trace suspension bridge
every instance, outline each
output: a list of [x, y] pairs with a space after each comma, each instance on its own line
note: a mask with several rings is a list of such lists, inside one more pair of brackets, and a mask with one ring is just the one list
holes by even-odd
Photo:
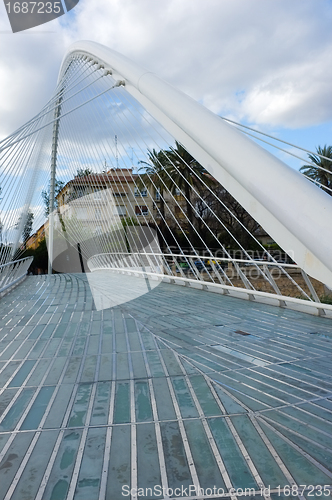
[[[330, 223], [332, 200], [328, 188], [287, 166], [261, 146], [272, 139], [215, 115], [156, 76], [115, 52], [94, 42], [78, 42], [70, 48], [62, 63], [56, 88], [41, 112], [0, 143], [1, 166], [0, 341], [0, 498], [5, 500], [130, 499], [191, 499], [255, 497], [266, 499], [324, 497], [331, 496], [332, 430], [331, 326], [332, 246]], [[45, 237], [48, 253], [48, 274], [37, 274], [37, 264], [27, 252], [42, 246]], [[303, 149], [295, 155], [308, 165]]]

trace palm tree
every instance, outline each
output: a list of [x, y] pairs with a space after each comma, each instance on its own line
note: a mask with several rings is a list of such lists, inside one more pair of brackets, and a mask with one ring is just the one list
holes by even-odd
[[139, 162], [145, 165], [138, 170], [144, 170], [144, 173], [141, 174], [138, 182], [139, 186], [153, 187], [157, 189], [159, 193], [159, 202], [160, 200], [159, 210], [161, 218], [159, 226], [161, 234], [165, 235], [165, 210], [164, 193], [165, 185], [167, 186], [168, 177], [165, 170], [168, 163], [167, 158], [163, 150], [158, 151], [149, 149], [147, 154], [149, 162], [141, 161]]
[[[332, 192], [322, 186], [332, 189], [332, 146], [327, 146], [325, 145], [322, 149], [319, 145], [316, 149], [318, 155], [312, 154], [307, 154], [312, 163], [318, 166], [308, 165], [303, 165], [299, 170], [315, 181], [319, 182], [321, 185], [320, 187], [330, 195], [332, 195]], [[327, 158], [331, 158], [330, 162]], [[327, 169], [331, 173], [326, 172]], [[321, 170], [323, 167], [325, 170]], [[324, 156], [325, 158], [320, 157]]]
[[191, 241], [193, 241], [194, 232], [193, 227], [194, 221], [194, 217], [191, 194], [193, 187], [198, 191], [202, 191], [202, 181], [208, 185], [212, 185], [214, 181], [207, 173], [203, 166], [198, 163], [195, 159], [180, 143], [176, 141], [176, 146], [165, 152], [168, 159], [167, 172], [168, 176], [167, 183], [168, 188], [172, 194], [176, 194], [178, 189], [184, 193], [186, 206], [187, 217], [189, 221], [189, 236]]

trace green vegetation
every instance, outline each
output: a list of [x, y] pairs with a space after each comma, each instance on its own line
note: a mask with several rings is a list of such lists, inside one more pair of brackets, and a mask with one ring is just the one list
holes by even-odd
[[[160, 215], [159, 228], [160, 243], [162, 247], [165, 239], [169, 245], [188, 246], [188, 239], [196, 248], [204, 244], [211, 248], [218, 247], [218, 240], [225, 246], [236, 249], [242, 246], [248, 249], [258, 249], [259, 247], [250, 234], [255, 232], [260, 226], [246, 211], [195, 159], [177, 140], [174, 147], [167, 150], [148, 150], [148, 162], [141, 161], [143, 173], [140, 175], [139, 186], [153, 188], [159, 192], [158, 209]], [[165, 203], [164, 196], [168, 191], [175, 197]], [[236, 242], [231, 235], [235, 236]], [[249, 229], [248, 233], [244, 228]], [[179, 225], [184, 232], [179, 229]]]
[[[49, 182], [48, 190], [43, 190], [41, 194], [44, 204], [44, 211], [45, 217], [48, 217], [50, 208], [50, 184]], [[55, 182], [55, 193], [54, 191], [55, 197], [54, 202], [54, 206], [57, 210], [58, 207], [57, 196], [61, 191], [63, 188], [65, 184], [63, 181], [60, 181], [56, 179]]]
[[[24, 248], [26, 248], [26, 244], [31, 234], [33, 225], [34, 215], [31, 211], [30, 209], [26, 214], [21, 214], [16, 224], [15, 228], [21, 230], [22, 241], [23, 243]], [[21, 227], [22, 221], [23, 218], [23, 227]]]
[[76, 172], [75, 178], [78, 178], [87, 176], [93, 173], [93, 171], [89, 168], [84, 168], [86, 169], [80, 168], [82, 169], [77, 169], [77, 174]]
[[[330, 195], [332, 195], [332, 191], [324, 188], [332, 189], [332, 146], [325, 145], [322, 149], [319, 145], [316, 149], [317, 155], [307, 154], [312, 163], [318, 166], [316, 167], [313, 165], [303, 165], [300, 169], [304, 174], [320, 184], [320, 188], [327, 192]], [[322, 155], [326, 158], [321, 158]]]
[[158, 153], [154, 148], [152, 151], [148, 150], [148, 154], [149, 162], [139, 162], [145, 165], [140, 170], [144, 169], [145, 173], [141, 174], [139, 181], [139, 186], [148, 188], [152, 187], [159, 191], [159, 206], [160, 220], [159, 227], [162, 234], [165, 234], [166, 227], [165, 220], [165, 211], [164, 190], [168, 185], [169, 181], [169, 177], [167, 173], [167, 169], [168, 161], [167, 152], [160, 150]]
[[319, 297], [321, 302], [327, 304], [331, 304], [332, 306], [332, 295], [323, 295]]
[[138, 226], [138, 223], [136, 219], [132, 217], [128, 217], [124, 218], [121, 218], [121, 222], [123, 227], [125, 228], [129, 226]]
[[[332, 305], [332, 295], [321, 295], [320, 294], [319, 299], [321, 303], [330, 304]], [[302, 300], [310, 301], [308, 300], [311, 300], [307, 297], [303, 295], [299, 295], [295, 297]], [[314, 300], [312, 296], [310, 294], [310, 298], [313, 300]]]
[[194, 222], [194, 213], [192, 199], [192, 188], [198, 191], [204, 189], [204, 186], [202, 189], [202, 182], [210, 186], [213, 182], [203, 166], [199, 164], [191, 154], [187, 152], [181, 144], [176, 141], [176, 147], [171, 149], [167, 154], [168, 154], [169, 163], [167, 167], [167, 171], [170, 179], [167, 186], [172, 194], [177, 194], [177, 189], [184, 193], [185, 197], [187, 217], [190, 223], [188, 229], [190, 242], [194, 240], [194, 232], [193, 228]]
[[20, 258], [24, 258], [29, 256], [33, 256], [34, 258], [30, 268], [34, 273], [37, 273], [37, 270], [40, 269], [44, 272], [46, 272], [48, 265], [48, 252], [46, 242], [46, 238], [43, 238], [36, 249], [29, 249], [24, 251]]

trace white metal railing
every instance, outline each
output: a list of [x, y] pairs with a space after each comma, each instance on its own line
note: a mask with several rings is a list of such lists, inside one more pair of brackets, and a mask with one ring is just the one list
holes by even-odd
[[15, 284], [19, 281], [26, 275], [29, 268], [33, 260], [33, 256], [28, 257], [14, 261], [9, 262], [0, 266], [0, 294]]
[[[188, 285], [200, 284], [203, 288], [216, 291], [235, 296], [244, 296], [248, 299], [266, 302], [266, 298], [280, 306], [298, 309], [294, 304], [303, 306], [316, 314], [332, 316], [332, 305], [320, 303], [319, 293], [307, 274], [297, 265], [264, 260], [235, 259], [209, 256], [201, 256], [186, 254], [177, 254], [121, 252], [113, 253], [98, 254], [90, 258], [87, 263], [91, 272], [105, 269], [137, 275], [152, 277], [166, 281]], [[318, 284], [324, 288], [324, 284]]]

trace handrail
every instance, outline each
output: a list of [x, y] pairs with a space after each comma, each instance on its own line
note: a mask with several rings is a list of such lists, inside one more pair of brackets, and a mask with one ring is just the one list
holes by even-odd
[[17, 283], [26, 275], [29, 268], [33, 260], [33, 256], [29, 256], [15, 261], [13, 261], [0, 265], [0, 294]]
[[7, 267], [5, 266], [10, 266], [10, 265], [19, 263], [28, 260], [26, 259], [31, 259], [31, 263], [33, 259], [33, 257], [31, 256], [23, 258], [17, 260], [8, 262], [0, 265], [0, 271], [1, 273], [1, 269]]
[[206, 256], [201, 256], [197, 254], [181, 253], [175, 254], [175, 253], [141, 252], [143, 253], [135, 252], [115, 252], [111, 253], [102, 253], [93, 255], [89, 260], [102, 256], [111, 255], [132, 255], [136, 254], [138, 255], [155, 256], [185, 258], [195, 258], [196, 260], [201, 259], [232, 262], [236, 262], [248, 264], [250, 263], [255, 264], [266, 264], [274, 266], [279, 266], [300, 269], [300, 267], [296, 264], [281, 263], [277, 261], [266, 260], [250, 259], [243, 259], [223, 257], [217, 257], [212, 255]]
[[[218, 287], [222, 293], [238, 296], [242, 294], [248, 299], [261, 301], [268, 298], [274, 301], [280, 306], [293, 308], [294, 304], [305, 306], [310, 309], [314, 308], [318, 314], [332, 316], [332, 305], [322, 304], [314, 287], [308, 275], [297, 265], [264, 260], [242, 259], [232, 259], [224, 257], [203, 256], [184, 254], [141, 252], [113, 252], [94, 255], [86, 262], [91, 272], [108, 269], [113, 271], [133, 274], [137, 276], [150, 277], [165, 281], [190, 285], [200, 284], [203, 288], [217, 291]], [[299, 289], [299, 295], [303, 295], [307, 299], [285, 295], [281, 292], [277, 283], [283, 272], [289, 283]], [[265, 281], [272, 292], [257, 290], [253, 284], [258, 278]], [[304, 282], [308, 288], [310, 295], [303, 291], [300, 285], [296, 282], [295, 277], [303, 278]], [[237, 286], [233, 284], [234, 279], [237, 280]], [[284, 268], [288, 269], [289, 275]], [[277, 270], [279, 275], [275, 276]]]

